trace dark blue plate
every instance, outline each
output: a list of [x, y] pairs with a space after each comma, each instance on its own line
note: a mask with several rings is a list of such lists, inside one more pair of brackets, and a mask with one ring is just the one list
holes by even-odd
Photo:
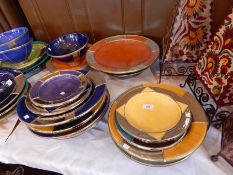
[[[106, 96], [104, 102], [101, 106], [91, 117], [87, 114], [81, 119], [85, 120], [85, 117], [90, 117], [90, 118], [87, 122], [83, 123], [81, 123], [77, 122], [82, 120], [75, 120], [63, 125], [57, 126], [54, 129], [58, 131], [61, 130], [60, 132], [52, 133], [43, 133], [36, 131], [32, 130], [29, 126], [29, 130], [35, 134], [39, 136], [45, 137], [64, 138], [68, 138], [73, 136], [78, 135], [82, 133], [93, 126], [95, 124], [103, 117], [107, 110], [109, 105], [110, 98], [108, 93], [106, 93]], [[19, 109], [17, 106], [17, 109], [18, 115], [24, 118], [28, 118], [28, 113], [18, 110]], [[25, 97], [20, 100], [19, 105], [23, 107], [23, 104], [25, 100]], [[65, 129], [68, 128], [70, 129]]]
[[0, 104], [6, 99], [10, 96], [11, 93], [15, 90], [16, 84], [14, 77], [11, 73], [7, 72], [0, 72], [0, 100], [1, 98]]
[[0, 110], [0, 121], [8, 117], [8, 114], [10, 114], [12, 110], [16, 107], [18, 101], [21, 97], [23, 94], [24, 96], [27, 91], [29, 87], [29, 83], [27, 82], [26, 82], [24, 87], [22, 91], [17, 98], [7, 105], [7, 107], [2, 110]]
[[32, 88], [30, 92], [29, 93], [29, 97], [32, 103], [36, 106], [42, 108], [53, 108], [63, 106], [70, 103], [71, 102], [78, 98], [85, 90], [87, 86], [87, 80], [85, 76], [85, 75], [78, 71], [71, 71], [66, 70], [62, 71], [57, 71], [45, 76], [38, 81], [36, 83]]
[[24, 122], [28, 123], [32, 123], [38, 116], [37, 115], [42, 115], [40, 116], [41, 120], [43, 118], [52, 120], [56, 120], [61, 118], [61, 116], [53, 116], [55, 115], [65, 113], [72, 109], [77, 108], [72, 112], [74, 112], [76, 117], [80, 117], [84, 115], [90, 111], [98, 104], [105, 93], [106, 89], [107, 88], [104, 80], [100, 77], [98, 73], [90, 71], [82, 70], [81, 72], [86, 75], [89, 80], [92, 81], [93, 85], [94, 85], [93, 92], [85, 102], [80, 105], [77, 104], [68, 106], [67, 105], [66, 110], [57, 108], [51, 109], [51, 108], [38, 111], [39, 110], [33, 109], [32, 110], [32, 106], [26, 100], [27, 108], [28, 109], [32, 112], [36, 114], [38, 114], [29, 118], [31, 119], [30, 120], [26, 120], [22, 119]]
[[22, 91], [25, 85], [25, 83], [26, 81], [22, 72], [11, 68], [0, 68], [0, 74], [1, 72], [4, 73], [8, 73], [15, 77], [14, 78], [16, 85], [15, 90], [11, 93], [10, 94], [6, 99], [0, 102], [0, 110], [1, 110], [5, 109], [8, 105], [9, 104], [17, 98]]
[[78, 56], [80, 51], [86, 47], [88, 43], [88, 36], [83, 33], [72, 33], [64, 35], [63, 35], [57, 38], [50, 42], [46, 48], [46, 50], [47, 54], [54, 58], [56, 58], [65, 59], [65, 58], [69, 59], [69, 57], [73, 57]]

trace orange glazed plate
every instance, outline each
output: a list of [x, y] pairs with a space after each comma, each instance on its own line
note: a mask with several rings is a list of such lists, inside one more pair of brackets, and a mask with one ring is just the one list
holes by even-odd
[[89, 66], [97, 70], [112, 74], [124, 74], [137, 72], [145, 69], [151, 65], [158, 57], [160, 52], [159, 47], [154, 41], [148, 38], [142, 36], [134, 35], [116, 35], [118, 36], [113, 36], [99, 41], [90, 47], [87, 52], [86, 59]]

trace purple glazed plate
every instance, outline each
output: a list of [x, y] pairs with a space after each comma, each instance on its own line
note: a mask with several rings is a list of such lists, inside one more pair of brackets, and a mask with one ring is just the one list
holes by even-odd
[[79, 98], [82, 93], [86, 90], [87, 84], [87, 80], [85, 76], [85, 75], [78, 71], [71, 71], [65, 70], [63, 71], [57, 71], [45, 76], [42, 78], [34, 85], [29, 93], [29, 98], [33, 105], [34, 105], [41, 108], [53, 108], [63, 106], [70, 103], [75, 100]]
[[[15, 82], [11, 82], [16, 85], [15, 86], [10, 94], [8, 91], [9, 95], [5, 95], [7, 96], [3, 101], [1, 98], [0, 105], [0, 111], [4, 110], [4, 109], [18, 97], [22, 91], [25, 85], [26, 80], [22, 72], [11, 68], [0, 68], [0, 74], [9, 74], [14, 77], [13, 78]], [[11, 84], [10, 81], [8, 80], [9, 82], [6, 84]]]
[[11, 73], [7, 72], [0, 72], [0, 97], [1, 101], [0, 104], [6, 100], [15, 89], [16, 87], [16, 83], [14, 77]]

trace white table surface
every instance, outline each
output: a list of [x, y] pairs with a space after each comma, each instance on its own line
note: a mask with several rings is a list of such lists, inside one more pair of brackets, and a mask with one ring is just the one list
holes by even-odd
[[[6, 142], [5, 141], [17, 119], [17, 114], [11, 115], [13, 116], [1, 122], [0, 123], [0, 162], [7, 163], [16, 163], [26, 165], [37, 168], [58, 172], [62, 174], [85, 175], [159, 175], [220, 175], [233, 174], [233, 168], [220, 157], [219, 162], [213, 163], [209, 158], [210, 156], [218, 152], [220, 147], [220, 143], [221, 133], [217, 130], [211, 127], [208, 132], [203, 144], [187, 159], [175, 165], [166, 167], [150, 167], [142, 165], [131, 160], [121, 153], [114, 144], [109, 134], [107, 122], [108, 112], [104, 118], [99, 122], [97, 126], [89, 130], [82, 135], [74, 138], [61, 140], [43, 138], [33, 135], [22, 122]], [[131, 87], [144, 83], [157, 83], [158, 81], [156, 74], [149, 69], [148, 69], [141, 74], [133, 78], [121, 80], [102, 73], [101, 74], [106, 80], [111, 97], [111, 103], [123, 92]], [[177, 78], [175, 79], [170, 77], [162, 80], [162, 83], [167, 83], [175, 85], [179, 85], [183, 80], [182, 78]], [[28, 80], [33, 84], [42, 76], [49, 73], [47, 69], [34, 76]]]

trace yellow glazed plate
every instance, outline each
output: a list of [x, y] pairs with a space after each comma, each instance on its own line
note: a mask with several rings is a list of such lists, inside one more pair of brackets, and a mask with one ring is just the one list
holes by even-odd
[[116, 111], [116, 118], [118, 123], [124, 130], [135, 138], [149, 142], [161, 142], [170, 140], [181, 136], [188, 128], [191, 122], [191, 114], [187, 115], [189, 109], [187, 104], [175, 99], [168, 94], [164, 92], [160, 92], [154, 87], [137, 86], [127, 91], [119, 97], [119, 102]]
[[[191, 95], [184, 90], [180, 88], [168, 85], [158, 84], [145, 84], [137, 87], [135, 89], [149, 87], [153, 89], [155, 88], [157, 92], [161, 93], [165, 93], [167, 94], [177, 101], [187, 104], [187, 105], [191, 112], [193, 118], [191, 124], [187, 133], [184, 138], [180, 142], [173, 146], [159, 151], [146, 151], [135, 147], [126, 142], [123, 138], [119, 133], [115, 124], [116, 117], [116, 111], [119, 105], [120, 97], [114, 102], [111, 108], [109, 113], [109, 117], [108, 121], [110, 133], [113, 139], [116, 144], [120, 149], [122, 151], [134, 160], [143, 164], [154, 166], [164, 166], [169, 165], [186, 158], [190, 155], [200, 146], [204, 139], [207, 131], [208, 124], [207, 119], [205, 113], [203, 109], [192, 95]], [[129, 92], [126, 92], [122, 95], [125, 95]]]

